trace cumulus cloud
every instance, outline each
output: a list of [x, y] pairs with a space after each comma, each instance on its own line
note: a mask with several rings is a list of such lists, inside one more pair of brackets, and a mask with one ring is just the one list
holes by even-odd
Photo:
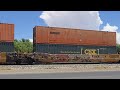
[[108, 23], [107, 22], [106, 27], [105, 25], [101, 31], [108, 31], [113, 32], [117, 32], [118, 28], [117, 26], [112, 26]]
[[41, 15], [40, 14], [40, 18], [42, 18], [48, 26], [54, 27], [58, 27], [73, 28], [84, 29], [95, 30], [99, 30], [99, 26], [103, 23], [99, 15], [99, 12], [97, 11], [43, 11]]
[[33, 39], [29, 39], [31, 43], [32, 42], [33, 44]]
[[120, 44], [120, 32], [118, 32], [118, 27], [116, 26], [111, 26], [111, 25], [107, 23], [106, 26], [105, 25], [101, 31], [107, 31], [112, 32], [116, 32], [116, 41], [118, 42], [115, 42]]

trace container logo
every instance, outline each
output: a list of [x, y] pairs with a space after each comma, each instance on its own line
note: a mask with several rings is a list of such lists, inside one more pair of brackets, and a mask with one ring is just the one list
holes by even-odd
[[84, 54], [95, 55], [97, 54], [97, 50], [95, 49], [85, 49], [84, 52]]
[[60, 32], [50, 32], [50, 34], [60, 34]]

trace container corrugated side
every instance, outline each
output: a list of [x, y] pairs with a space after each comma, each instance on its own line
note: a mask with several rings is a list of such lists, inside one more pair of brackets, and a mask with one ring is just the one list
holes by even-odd
[[14, 52], [14, 43], [12, 42], [0, 42], [0, 52]]
[[[46, 27], [37, 27], [36, 30], [36, 39], [35, 43], [41, 43], [46, 44], [44, 43], [55, 44], [66, 44], [70, 45], [68, 44], [75, 45], [88, 45], [103, 46], [115, 46], [115, 36], [111, 34], [114, 34], [112, 33], [100, 31], [86, 30], [79, 29], [81, 30], [71, 29], [56, 28]], [[111, 37], [108, 36], [112, 35], [111, 36]], [[111, 43], [108, 42], [112, 41], [111, 42]]]
[[14, 24], [0, 24], [0, 41], [11, 42], [15, 41], [14, 40]]
[[117, 52], [116, 51], [116, 47], [114, 46], [94, 46], [80, 45], [67, 45], [61, 44], [63, 45], [59, 44], [34, 44], [34, 52], [50, 53], [54, 54], [58, 54], [62, 53], [63, 54], [116, 54]]

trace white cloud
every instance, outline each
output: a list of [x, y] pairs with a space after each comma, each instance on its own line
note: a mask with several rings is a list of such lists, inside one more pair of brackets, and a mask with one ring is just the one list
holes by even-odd
[[107, 31], [112, 32], [116, 32], [116, 39], [117, 43], [119, 43], [120, 45], [120, 32], [118, 32], [118, 27], [116, 26], [112, 26], [107, 23], [106, 26], [105, 25], [101, 31]]
[[103, 27], [102, 31], [108, 31], [113, 32], [117, 32], [118, 28], [117, 26], [110, 26], [107, 22], [106, 26]]
[[33, 43], [33, 39], [29, 39], [31, 43], [32, 41]]
[[99, 30], [99, 26], [103, 23], [99, 15], [99, 12], [97, 11], [43, 11], [41, 15], [40, 14], [40, 18], [42, 18], [48, 26], [57, 27], [73, 28], [85, 29], [94, 30]]

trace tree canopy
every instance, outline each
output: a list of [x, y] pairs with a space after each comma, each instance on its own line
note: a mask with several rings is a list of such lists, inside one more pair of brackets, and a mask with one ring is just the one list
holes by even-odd
[[14, 42], [15, 52], [29, 53], [33, 51], [33, 43], [29, 41], [31, 40], [27, 39], [24, 39], [24, 38], [20, 40], [15, 39]]
[[120, 52], [120, 44], [117, 44], [116, 46], [117, 52]]

